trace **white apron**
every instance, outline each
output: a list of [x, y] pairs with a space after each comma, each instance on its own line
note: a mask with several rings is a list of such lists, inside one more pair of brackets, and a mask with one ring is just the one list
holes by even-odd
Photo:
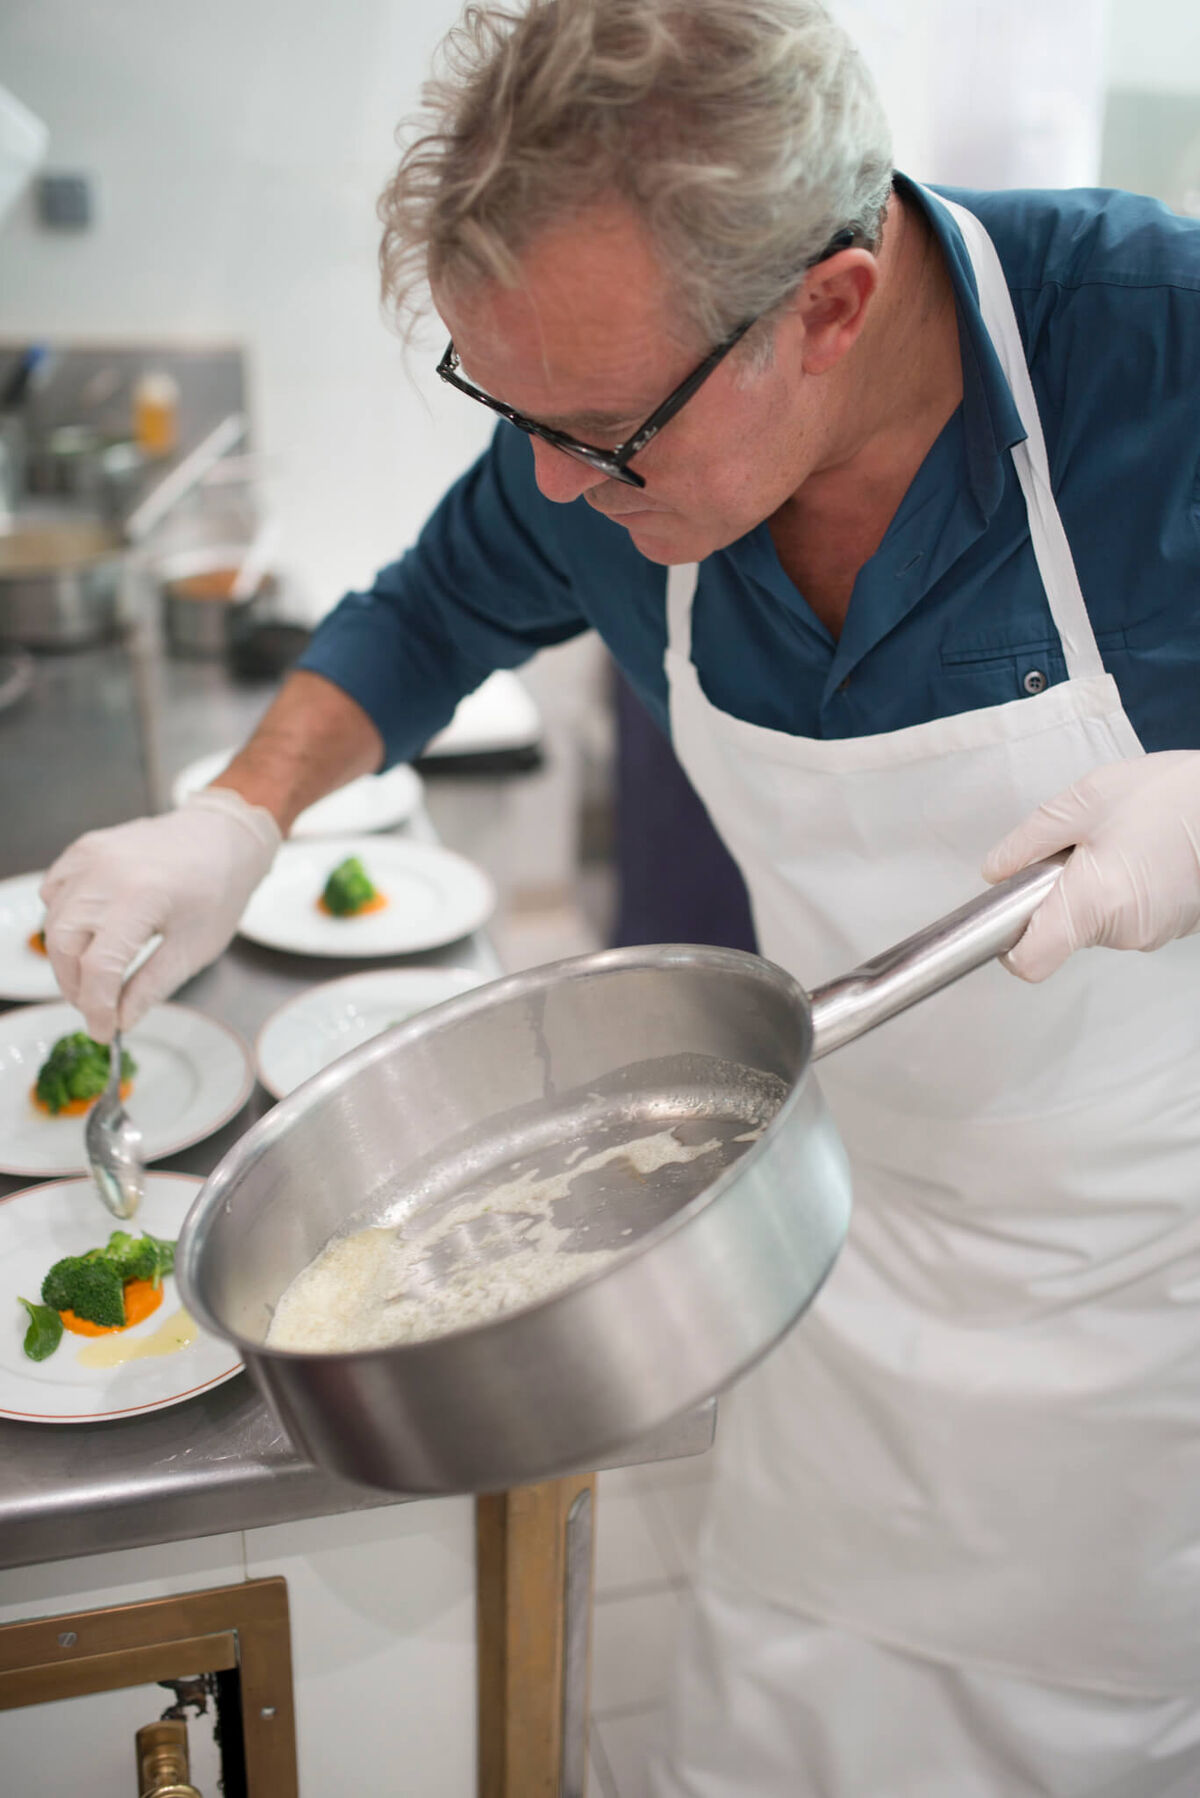
[[[798, 1329], [722, 1403], [715, 1498], [702, 1551], [701, 1580], [933, 1659], [1118, 1696], [1200, 1694], [1200, 936], [1147, 955], [1087, 950], [1037, 988], [992, 964], [821, 1063], [818, 1076], [849, 1151], [856, 1196], [850, 1238], [826, 1288]], [[891, 733], [835, 742], [802, 739], [732, 718], [707, 701], [690, 656], [694, 567], [669, 571], [667, 667], [674, 749], [747, 879], [762, 951], [812, 989], [977, 894], [984, 852], [1037, 805], [1098, 765], [1143, 753], [1098, 652], [1054, 500], [1037, 412], [1003, 272], [979, 220], [952, 205], [972, 258], [984, 317], [1029, 435], [1014, 451], [1038, 563], [1070, 678], [1031, 697]]]

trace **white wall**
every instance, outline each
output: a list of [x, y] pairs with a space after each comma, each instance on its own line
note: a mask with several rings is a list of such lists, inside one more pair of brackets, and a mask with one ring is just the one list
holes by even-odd
[[487, 420], [467, 404], [444, 403], [431, 372], [437, 334], [414, 363], [415, 385], [377, 307], [375, 197], [395, 159], [393, 128], [412, 109], [434, 46], [459, 9], [452, 0], [206, 0], [201, 6], [174, 0], [10, 0], [0, 11], [0, 77], [50, 128], [49, 168], [87, 171], [97, 183], [97, 224], [83, 235], [56, 234], [37, 228], [27, 199], [0, 229], [0, 335], [100, 339], [239, 339], [248, 349], [257, 444], [279, 463], [278, 503], [286, 561], [300, 569], [318, 613], [412, 540], [431, 505], [487, 438]]
[[[411, 540], [431, 505], [489, 435], [486, 417], [434, 390], [435, 332], [408, 365], [376, 307], [374, 199], [394, 159], [393, 128], [413, 107], [434, 46], [457, 13], [459, 0], [206, 0], [10, 0], [0, 11], [0, 78], [50, 126], [50, 167], [87, 170], [97, 183], [97, 224], [80, 236], [40, 231], [27, 200], [0, 230], [0, 334], [125, 339], [136, 336], [238, 339], [248, 347], [257, 442], [280, 467], [278, 498], [286, 561], [302, 573], [316, 615]], [[1103, 0], [832, 0], [872, 65], [893, 121], [899, 163], [924, 178], [979, 183], [1093, 180], [1104, 52]], [[1199, 60], [1200, 10], [1194, 0], [1114, 0], [1109, 66], [1168, 80]]]
[[1200, 7], [1195, 0], [1109, 0], [1110, 18], [1106, 61], [1109, 86], [1126, 89], [1145, 89], [1195, 95], [1200, 93]]
[[892, 126], [896, 165], [922, 180], [978, 187], [1079, 185], [1093, 182], [1098, 175], [1106, 40], [1106, 0], [827, 0], [831, 10], [854, 38], [877, 83]]

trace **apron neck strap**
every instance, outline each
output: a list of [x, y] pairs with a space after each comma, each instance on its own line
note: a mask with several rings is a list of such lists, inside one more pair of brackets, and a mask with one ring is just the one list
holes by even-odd
[[1052, 617], [1060, 638], [1068, 676], [1074, 680], [1104, 675], [1105, 670], [1092, 629], [1066, 534], [1054, 499], [1044, 435], [1008, 286], [995, 247], [979, 219], [965, 208], [923, 189], [931, 202], [947, 211], [960, 229], [976, 278], [981, 314], [1026, 431], [1026, 440], [1013, 446], [1012, 456], [1027, 508], [1031, 541]]
[[698, 564], [684, 564], [669, 567], [667, 573], [666, 607], [668, 648], [690, 663], [692, 638], [691, 623], [692, 603], [698, 579]]
[[[1031, 541], [1053, 621], [1060, 638], [1068, 676], [1076, 680], [1105, 675], [1105, 671], [1087, 611], [1070, 547], [1053, 495], [1044, 436], [1008, 286], [995, 247], [980, 221], [964, 208], [924, 189], [932, 203], [948, 211], [961, 232], [976, 277], [981, 313], [1027, 434], [1011, 451], [1026, 504]], [[690, 663], [692, 646], [691, 613], [698, 575], [697, 564], [670, 566], [667, 576], [667, 636], [669, 648]]]

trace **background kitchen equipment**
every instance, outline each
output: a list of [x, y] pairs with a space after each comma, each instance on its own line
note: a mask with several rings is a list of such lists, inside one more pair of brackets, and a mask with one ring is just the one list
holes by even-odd
[[66, 649], [109, 638], [115, 627], [124, 546], [117, 530], [95, 519], [19, 513], [12, 529], [0, 537], [0, 641], [35, 649]]
[[65, 648], [110, 634], [116, 622], [123, 570], [128, 552], [139, 548], [245, 432], [246, 416], [235, 412], [219, 423], [192, 451], [158, 480], [120, 526], [69, 514], [42, 513], [16, 514], [8, 533], [0, 534], [0, 636], [32, 648]]
[[[726, 1386], [764, 1354], [813, 1300], [843, 1243], [850, 1216], [850, 1171], [810, 1063], [1010, 948], [1060, 872], [1062, 856], [1037, 864], [809, 998], [786, 972], [745, 952], [671, 945], [606, 952], [513, 976], [452, 1000], [357, 1049], [285, 1098], [234, 1147], [206, 1182], [181, 1234], [176, 1266], [186, 1303], [204, 1327], [234, 1342], [298, 1448], [320, 1464], [366, 1482], [416, 1494], [503, 1489], [589, 1465]], [[335, 1234], [398, 1221], [425, 1232], [464, 1200], [525, 1174], [562, 1178], [566, 1192], [549, 1207], [566, 1252], [618, 1249], [610, 1262], [552, 1296], [468, 1329], [373, 1351], [322, 1354], [269, 1348], [264, 1341], [278, 1297]], [[465, 1264], [485, 1273], [519, 1238], [521, 1219], [507, 1238], [494, 1214], [456, 1229], [448, 1265], [430, 1258], [424, 1277], [436, 1285]], [[589, 1171], [579, 1160], [669, 1129], [697, 1155], [640, 1172], [627, 1160]]]
[[[221, 423], [240, 416], [243, 384], [240, 353], [232, 348], [169, 350], [150, 345], [108, 350], [77, 350], [64, 345], [0, 344], [0, 421], [4, 445], [5, 509], [0, 525], [0, 640], [37, 649], [72, 649], [108, 639], [117, 627], [126, 547], [144, 542], [174, 507], [176, 512], [207, 470], [190, 462], [197, 446], [212, 445], [206, 466], [226, 454], [235, 439], [220, 434]], [[185, 452], [173, 461], [144, 454], [133, 437], [133, 395], [146, 368], [162, 369], [178, 391], [178, 425]]]
[[156, 591], [166, 649], [176, 656], [226, 659], [235, 675], [252, 680], [276, 678], [297, 656], [310, 638], [310, 630], [287, 614], [291, 602], [286, 582], [272, 566], [280, 535], [275, 521], [267, 516], [252, 533], [237, 541], [213, 542], [160, 554], [146, 569]]
[[236, 591], [240, 565], [245, 553], [245, 544], [214, 544], [204, 548], [181, 550], [153, 562], [150, 572], [159, 601], [165, 646], [173, 654], [204, 657], [226, 657], [253, 604], [278, 590], [275, 576], [264, 570], [256, 574], [251, 591], [242, 594]]
[[[117, 345], [96, 345], [57, 340], [0, 340], [0, 411], [15, 409], [6, 397], [32, 354], [36, 365], [27, 376], [18, 406], [25, 434], [26, 494], [33, 500], [73, 497], [82, 477], [64, 467], [63, 443], [71, 444], [71, 430], [108, 448], [136, 443], [134, 397], [140, 379], [151, 369], [169, 375], [177, 390], [177, 438], [183, 452], [201, 441], [227, 415], [245, 409], [246, 384], [241, 349], [233, 343], [174, 344], [148, 339]], [[168, 463], [147, 458], [140, 471], [143, 492]]]

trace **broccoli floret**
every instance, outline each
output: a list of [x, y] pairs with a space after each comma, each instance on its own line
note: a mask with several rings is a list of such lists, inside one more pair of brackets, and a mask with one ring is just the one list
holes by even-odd
[[43, 1281], [41, 1295], [43, 1303], [58, 1311], [69, 1310], [79, 1317], [98, 1325], [122, 1327], [125, 1323], [124, 1285], [119, 1269], [106, 1259], [102, 1249], [82, 1256], [65, 1257], [54, 1264]]
[[[37, 1099], [53, 1114], [58, 1114], [73, 1100], [92, 1100], [102, 1092], [108, 1080], [110, 1057], [109, 1046], [98, 1043], [85, 1032], [78, 1031], [58, 1039], [39, 1070], [35, 1089]], [[136, 1064], [128, 1052], [122, 1051], [121, 1079], [128, 1082], [136, 1071]]]
[[82, 1255], [65, 1257], [54, 1264], [43, 1280], [41, 1291], [42, 1302], [57, 1311], [68, 1310], [93, 1323], [119, 1327], [125, 1325], [124, 1284], [131, 1280], [147, 1280], [157, 1286], [174, 1268], [175, 1242], [144, 1232], [139, 1238], [121, 1230], [112, 1233], [107, 1244]]
[[322, 895], [325, 908], [335, 916], [349, 916], [361, 910], [378, 897], [377, 891], [367, 874], [360, 859], [352, 856], [343, 861], [329, 876]]
[[137, 1252], [142, 1239], [124, 1231], [115, 1231], [110, 1236], [107, 1243], [102, 1250], [92, 1252], [118, 1267], [124, 1279], [142, 1276], [124, 1272], [126, 1264]]
[[116, 1268], [123, 1282], [136, 1279], [149, 1281], [157, 1286], [165, 1275], [173, 1271], [175, 1246], [173, 1242], [155, 1237], [147, 1232], [136, 1238], [123, 1230], [112, 1233], [102, 1254], [104, 1259]]

